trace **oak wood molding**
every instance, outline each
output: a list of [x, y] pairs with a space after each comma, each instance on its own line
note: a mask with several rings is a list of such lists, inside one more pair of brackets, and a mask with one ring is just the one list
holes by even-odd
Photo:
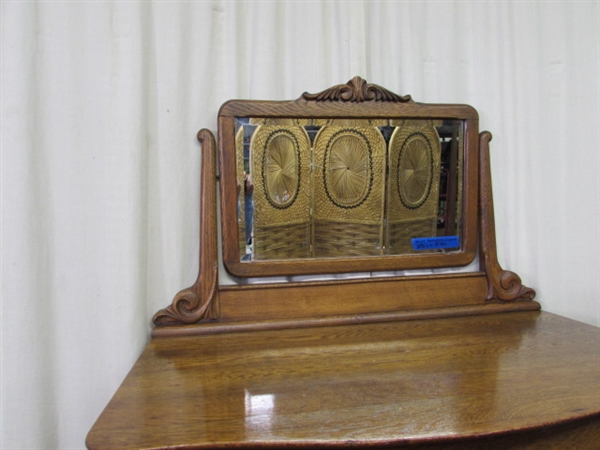
[[426, 320], [505, 313], [513, 313], [527, 311], [540, 311], [540, 305], [535, 301], [516, 301], [514, 302], [489, 302], [485, 305], [473, 305], [442, 307], [427, 309], [397, 311], [351, 315], [301, 319], [295, 319], [265, 320], [261, 322], [242, 321], [238, 322], [214, 322], [195, 325], [163, 327], [152, 329], [152, 338], [165, 338], [179, 336], [191, 336], [262, 331], [336, 326], [347, 325], [370, 324], [418, 320]]
[[157, 312], [153, 318], [153, 323], [157, 326], [190, 324], [202, 321], [218, 319], [218, 259], [217, 236], [216, 161], [216, 149], [215, 138], [212, 132], [206, 129], [201, 129], [197, 136], [202, 148], [201, 188], [200, 197], [202, 201], [200, 207], [200, 246], [199, 271], [197, 279], [194, 285], [179, 292], [174, 298], [171, 305]]
[[483, 130], [480, 134], [480, 195], [481, 244], [480, 260], [481, 268], [486, 274], [488, 281], [488, 292], [486, 296], [486, 300], [512, 301], [518, 299], [525, 299], [532, 300], [536, 294], [535, 290], [522, 284], [520, 277], [514, 272], [503, 269], [498, 262], [496, 242], [494, 209], [493, 202], [489, 144], [492, 138], [492, 133]]
[[364, 79], [357, 75], [345, 84], [336, 85], [317, 94], [303, 93], [302, 98], [309, 101], [331, 101], [354, 102], [358, 103], [367, 101], [386, 102], [396, 102], [405, 103], [411, 101], [411, 95], [400, 96], [378, 85], [369, 83]]

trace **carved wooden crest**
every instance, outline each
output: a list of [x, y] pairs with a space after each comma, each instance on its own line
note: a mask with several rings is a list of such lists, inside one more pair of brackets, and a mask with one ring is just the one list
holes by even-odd
[[411, 101], [411, 95], [400, 96], [376, 84], [371, 84], [357, 75], [345, 84], [337, 85], [316, 94], [305, 93], [301, 96], [306, 100], [321, 101], [364, 102], [369, 101], [396, 102], [405, 103]]

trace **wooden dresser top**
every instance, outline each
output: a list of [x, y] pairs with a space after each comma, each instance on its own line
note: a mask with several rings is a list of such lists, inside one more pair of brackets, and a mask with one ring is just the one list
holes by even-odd
[[182, 448], [301, 445], [338, 446], [348, 443], [369, 445], [433, 444], [543, 426], [580, 418], [600, 416], [600, 329], [548, 313], [538, 312], [518, 312], [463, 317], [367, 324], [153, 339], [89, 434], [86, 442], [91, 449], [160, 448], [175, 446]]

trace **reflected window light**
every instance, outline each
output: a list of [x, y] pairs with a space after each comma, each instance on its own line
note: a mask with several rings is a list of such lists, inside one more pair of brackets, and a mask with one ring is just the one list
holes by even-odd
[[253, 395], [245, 389], [245, 424], [247, 429], [250, 428], [255, 429], [259, 428], [262, 430], [270, 430], [272, 425], [272, 418], [275, 398], [274, 394], [267, 394]]

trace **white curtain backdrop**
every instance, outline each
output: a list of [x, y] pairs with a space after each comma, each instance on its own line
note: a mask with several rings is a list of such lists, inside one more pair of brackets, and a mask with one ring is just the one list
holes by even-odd
[[1, 353], [1, 448], [6, 449], [82, 449], [88, 431], [148, 341], [153, 312], [169, 304], [176, 291], [192, 284], [197, 272], [199, 155], [195, 134], [201, 126], [215, 130], [219, 105], [230, 98], [295, 99], [304, 91], [317, 92], [357, 75], [423, 103], [470, 103], [480, 112], [480, 129], [493, 131], [492, 156], [499, 252], [501, 265], [518, 273], [527, 285], [535, 287], [543, 309], [600, 326], [599, 159], [599, 1], [532, 2], [390, 1], [35, 2], [3, 1], [1, 5], [2, 294]]

